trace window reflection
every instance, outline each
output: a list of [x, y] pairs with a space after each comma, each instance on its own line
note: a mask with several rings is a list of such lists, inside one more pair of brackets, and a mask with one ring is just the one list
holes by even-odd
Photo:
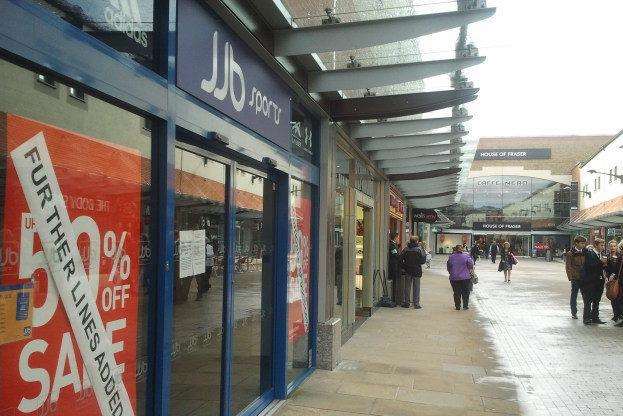
[[223, 291], [224, 232], [225, 228], [225, 190], [226, 166], [200, 155], [177, 148], [175, 154], [175, 210], [174, 295], [172, 361], [170, 396], [171, 415], [189, 415], [194, 412], [205, 414], [218, 414], [220, 409]]
[[241, 170], [236, 170], [235, 178], [236, 230], [236, 241], [233, 282], [234, 288], [234, 317], [232, 371], [232, 414], [238, 414], [262, 394], [272, 387], [272, 361], [274, 266], [273, 262], [274, 236], [275, 187], [273, 182], [255, 174]]
[[464, 227], [471, 228], [474, 222], [532, 222], [532, 229], [554, 229], [569, 218], [571, 201], [568, 186], [549, 180], [538, 178], [519, 176], [489, 176], [467, 179], [461, 199], [457, 205], [445, 210], [446, 214], [454, 221], [457, 228]]

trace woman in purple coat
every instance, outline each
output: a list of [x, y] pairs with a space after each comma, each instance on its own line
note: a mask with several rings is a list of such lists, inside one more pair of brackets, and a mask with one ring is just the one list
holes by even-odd
[[463, 247], [460, 245], [456, 245], [447, 262], [447, 268], [454, 295], [455, 309], [460, 311], [461, 307], [461, 298], [462, 300], [464, 310], [469, 309], [469, 297], [471, 290], [471, 271], [474, 267], [474, 262], [469, 253], [463, 251]]

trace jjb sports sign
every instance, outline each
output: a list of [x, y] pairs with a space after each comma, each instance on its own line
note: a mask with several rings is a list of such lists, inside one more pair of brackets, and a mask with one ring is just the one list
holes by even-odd
[[290, 128], [291, 114], [289, 89], [258, 56], [219, 19], [198, 2], [194, 0], [178, 0], [177, 34], [178, 38], [177, 65], [177, 86], [282, 147], [286, 149], [290, 149]]

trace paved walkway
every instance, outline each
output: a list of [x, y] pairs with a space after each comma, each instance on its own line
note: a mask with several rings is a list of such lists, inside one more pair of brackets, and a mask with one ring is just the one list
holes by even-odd
[[[510, 285], [505, 284], [501, 275], [490, 262], [478, 262], [480, 282], [473, 294], [472, 308], [468, 311], [454, 311], [449, 285], [439, 257], [422, 282], [422, 310], [380, 309], [355, 334], [342, 350], [343, 360], [337, 371], [317, 371], [288, 401], [277, 415], [284, 416], [331, 415], [435, 416], [531, 415], [623, 415], [623, 330], [610, 325], [586, 327], [570, 318], [568, 310], [568, 286], [561, 263], [547, 263], [542, 260], [521, 259]], [[603, 319], [612, 317], [608, 301], [603, 303]]]

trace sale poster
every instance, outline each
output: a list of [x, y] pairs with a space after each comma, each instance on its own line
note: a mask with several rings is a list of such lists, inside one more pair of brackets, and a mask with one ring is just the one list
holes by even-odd
[[0, 137], [6, 171], [2, 217], [2, 285], [32, 284], [32, 325], [29, 337], [0, 345], [0, 414], [23, 415], [134, 415], [136, 411], [136, 370], [139, 282], [139, 261], [141, 245], [141, 156], [134, 150], [78, 134], [14, 115], [0, 113]]
[[311, 270], [310, 266], [311, 248], [311, 199], [309, 193], [309, 186], [299, 181], [293, 181], [293, 187], [298, 187], [293, 194], [297, 196], [292, 198], [290, 209], [291, 216], [289, 266], [288, 293], [288, 337], [290, 342], [295, 342], [309, 332], [309, 302]]

